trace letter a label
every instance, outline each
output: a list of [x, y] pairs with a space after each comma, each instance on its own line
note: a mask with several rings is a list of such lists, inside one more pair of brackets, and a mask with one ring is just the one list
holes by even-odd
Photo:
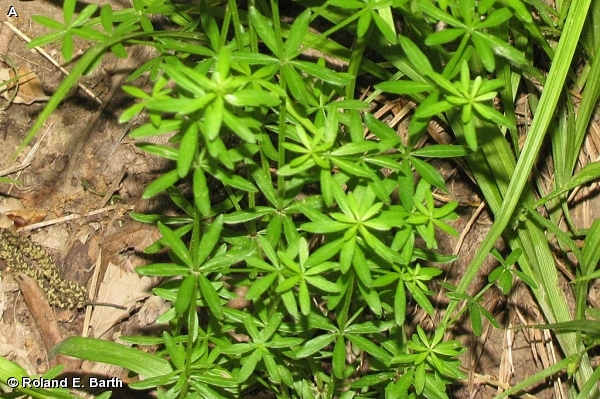
[[10, 6], [9, 10], [7, 14], [8, 17], [18, 17], [17, 11], [16, 10], [14, 6]]

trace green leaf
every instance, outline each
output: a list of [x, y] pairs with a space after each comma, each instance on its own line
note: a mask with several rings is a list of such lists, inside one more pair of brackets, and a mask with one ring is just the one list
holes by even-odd
[[472, 41], [475, 46], [476, 52], [485, 68], [489, 72], [493, 72], [495, 68], [496, 64], [494, 55], [491, 49], [485, 41], [476, 35], [472, 35], [471, 38]]
[[[375, 12], [371, 12], [372, 17], [376, 25], [379, 30], [383, 35], [388, 42], [392, 44], [397, 44], [397, 38], [395, 28], [392, 21], [390, 19], [390, 23], [386, 22], [379, 13]], [[391, 10], [389, 7], [388, 9], [390, 12], [390, 18], [391, 16]], [[379, 11], [381, 12], [384, 10], [380, 9]]]
[[330, 344], [336, 339], [336, 335], [332, 334], [325, 334], [316, 337], [308, 341], [299, 349], [294, 352], [294, 357], [298, 359], [305, 358], [312, 355]]
[[73, 21], [71, 25], [75, 27], [76, 26], [80, 26], [92, 16], [96, 11], [98, 9], [98, 5], [94, 4], [89, 4], [78, 14], [77, 18]]
[[224, 317], [222, 304], [218, 294], [212, 283], [200, 272], [198, 275], [198, 280], [201, 294], [214, 316], [221, 320]]
[[224, 218], [222, 214], [215, 218], [209, 226], [208, 230], [203, 235], [197, 250], [196, 261], [198, 264], [202, 264], [209, 256], [213, 251], [219, 241], [221, 232], [223, 228], [223, 222]]
[[370, 141], [363, 141], [361, 142], [355, 142], [346, 144], [334, 150], [330, 154], [335, 157], [353, 155], [365, 153], [370, 151], [378, 149], [379, 145], [378, 143]]
[[380, 121], [371, 114], [367, 113], [364, 117], [364, 121], [366, 125], [370, 130], [374, 134], [382, 141], [389, 141], [393, 145], [400, 144], [400, 139], [396, 131], [386, 124]]
[[475, 305], [469, 308], [470, 319], [473, 331], [474, 334], [478, 337], [480, 337], [482, 332], [482, 324], [481, 315], [479, 311], [479, 307]]
[[474, 29], [486, 29], [492, 27], [497, 26], [507, 21], [512, 17], [512, 13], [509, 9], [505, 8], [501, 8], [494, 11], [490, 14], [484, 19], [475, 25]]
[[146, 276], [173, 276], [184, 275], [188, 273], [190, 269], [187, 267], [182, 266], [171, 263], [156, 263], [151, 265], [136, 267], [135, 270], [138, 274]]
[[265, 207], [255, 207], [253, 208], [247, 208], [247, 210], [242, 210], [233, 212], [229, 214], [225, 215], [224, 222], [230, 224], [236, 224], [241, 223], [260, 218], [268, 214], [271, 214], [275, 212], [275, 208]]
[[[47, 27], [51, 29], [60, 30], [62, 31], [64, 28], [63, 24], [51, 18], [44, 16], [34, 15], [36, 16], [31, 16], [31, 19], [35, 22], [43, 26]], [[58, 33], [62, 36], [65, 32], [56, 32]], [[32, 42], [38, 39], [40, 38], [35, 38], [37, 39], [32, 40]], [[34, 44], [35, 46], [39, 46], [39, 44]], [[49, 35], [45, 35], [43, 36], [47, 36]]]
[[184, 313], [190, 306], [190, 305], [195, 303], [195, 298], [192, 298], [195, 290], [195, 278], [192, 274], [188, 274], [182, 281], [177, 291], [177, 296], [174, 305], [175, 311], [180, 315]]
[[492, 50], [495, 54], [502, 57], [515, 64], [520, 66], [524, 66], [528, 65], [528, 61], [524, 54], [506, 42], [493, 35], [477, 31], [473, 31], [473, 36], [479, 36]]
[[288, 64], [284, 64], [281, 69], [287, 85], [292, 95], [300, 104], [307, 105], [309, 103], [306, 91], [306, 85], [302, 77], [292, 66]]
[[468, 153], [464, 147], [459, 145], [437, 144], [433, 145], [429, 145], [412, 151], [411, 154], [413, 156], [425, 157], [440, 158], [463, 157]]
[[183, 123], [183, 120], [166, 120], [162, 119], [159, 126], [155, 126], [152, 124], [146, 124], [135, 129], [130, 133], [130, 137], [136, 139], [144, 138], [149, 136], [158, 135], [170, 132], [180, 129]]
[[171, 247], [171, 249], [179, 259], [183, 261], [189, 268], [193, 267], [193, 262], [190, 254], [187, 248], [179, 236], [178, 236], [169, 228], [162, 223], [158, 221], [158, 228], [161, 233], [166, 244]]
[[358, 176], [368, 178], [372, 176], [373, 172], [368, 171], [363, 168], [357, 164], [350, 161], [347, 161], [341, 158], [331, 158], [331, 162], [347, 173], [351, 176]]
[[495, 123], [495, 124], [510, 127], [514, 126], [512, 121], [495, 109], [490, 106], [488, 106], [478, 103], [473, 103], [473, 107], [479, 116], [488, 121]]
[[415, 113], [415, 118], [430, 118], [433, 116], [440, 114], [449, 110], [456, 106], [445, 100], [444, 100], [431, 104], [427, 104], [427, 106], [423, 105], [423, 104], [419, 107]]
[[309, 25], [311, 18], [311, 9], [307, 9], [296, 17], [291, 27], [289, 32], [288, 37], [284, 45], [284, 55], [288, 60], [295, 53], [300, 50], [300, 48], [305, 39], [308, 32]]
[[299, 282], [299, 287], [298, 294], [301, 313], [305, 316], [309, 314], [311, 309], [311, 298], [309, 290], [305, 279], [301, 279]]
[[505, 0], [506, 4], [510, 7], [514, 9], [520, 19], [524, 22], [529, 24], [533, 22], [532, 12], [525, 6], [521, 0]]
[[468, 27], [459, 20], [455, 18], [451, 15], [436, 7], [433, 3], [427, 2], [419, 2], [418, 7], [424, 12], [435, 18], [437, 20], [442, 21], [452, 26], [457, 27], [465, 28]]
[[406, 295], [405, 290], [404, 283], [401, 279], [397, 285], [394, 298], [394, 319], [398, 327], [399, 326], [403, 326], [405, 321], [406, 313]]
[[193, 180], [193, 184], [194, 202], [196, 206], [202, 215], [206, 218], [211, 212], [211, 207], [210, 194], [204, 172], [201, 168], [194, 169]]
[[359, 39], [365, 35], [371, 24], [372, 18], [372, 14], [370, 10], [366, 9], [361, 12], [359, 17], [358, 19], [356, 35]]
[[370, 270], [363, 252], [360, 247], [357, 246], [354, 251], [353, 261], [352, 263], [354, 267], [355, 272], [360, 281], [364, 284], [365, 287], [370, 287], [372, 282], [370, 272]]
[[250, 7], [249, 15], [252, 23], [253, 27], [258, 35], [263, 41], [271, 51], [274, 54], [279, 58], [282, 58], [282, 54], [279, 53], [277, 43], [277, 39], [275, 33], [273, 29], [269, 23], [269, 19], [265, 17], [258, 12], [255, 7]]
[[185, 364], [185, 352], [181, 344], [176, 343], [174, 338], [169, 333], [165, 332], [163, 334], [163, 340], [168, 353], [171, 360], [177, 369], [182, 369]]
[[351, 225], [344, 223], [335, 221], [331, 221], [323, 222], [313, 222], [303, 223], [300, 227], [300, 229], [313, 233], [320, 233], [318, 234], [331, 233], [341, 231], [349, 228]]
[[225, 184], [229, 185], [247, 192], [256, 192], [258, 191], [254, 185], [250, 182], [242, 177], [238, 175], [233, 175], [220, 169], [215, 169], [212, 175]]
[[342, 336], [338, 336], [334, 348], [332, 361], [333, 365], [333, 370], [335, 377], [341, 380], [344, 379], [344, 374], [346, 362], [346, 348], [344, 340]]
[[177, 161], [177, 169], [179, 177], [183, 178], [188, 174], [196, 154], [198, 143], [198, 126], [196, 123], [192, 122], [184, 132], [179, 148], [179, 155]]
[[352, 0], [330, 0], [327, 2], [333, 6], [339, 7], [345, 9], [360, 9], [365, 8], [365, 3], [360, 1]]
[[148, 199], [156, 195], [165, 190], [169, 187], [173, 186], [179, 179], [179, 175], [177, 170], [173, 170], [164, 174], [149, 184], [143, 194], [143, 199]]
[[64, 60], [68, 62], [71, 61], [73, 55], [74, 47], [73, 37], [72, 36], [71, 31], [66, 31], [63, 37], [61, 51], [61, 56], [62, 54]]
[[392, 81], [379, 83], [375, 85], [376, 89], [395, 94], [404, 95], [408, 95], [431, 91], [435, 87], [430, 84], [426, 82], [413, 81], [405, 80], [400, 80], [396, 81]]
[[91, 338], [86, 338], [77, 336], [73, 336], [62, 341], [51, 349], [50, 357], [56, 354], [61, 354], [87, 360], [116, 365], [132, 371], [145, 377], [158, 377], [167, 375], [173, 371], [168, 361], [140, 350], [128, 347], [109, 341]]
[[245, 357], [245, 361], [240, 370], [238, 376], [238, 380], [240, 383], [245, 381], [253, 374], [256, 367], [258, 363], [262, 358], [262, 353], [258, 349], [253, 351], [250, 355]]
[[217, 95], [213, 102], [210, 103], [206, 108], [204, 119], [203, 132], [204, 135], [208, 141], [212, 141], [216, 139], [219, 135], [223, 121], [224, 115], [224, 103], [223, 96]]
[[273, 285], [277, 279], [278, 275], [277, 273], [271, 273], [261, 277], [257, 278], [255, 282], [251, 285], [246, 294], [246, 299], [251, 301], [257, 299]]
[[385, 363], [389, 362], [391, 357], [388, 352], [373, 342], [361, 336], [352, 334], [349, 334], [345, 337], [356, 346], [362, 350], [368, 353], [377, 359]]
[[242, 89], [244, 90], [239, 90], [224, 96], [225, 100], [230, 104], [237, 107], [254, 106], [261, 106], [263, 105], [271, 107], [279, 105], [280, 101], [279, 97], [268, 91], [252, 89]]
[[446, 187], [445, 182], [441, 174], [430, 164], [415, 157], [411, 157], [411, 162], [417, 172], [429, 183], [437, 187], [446, 192], [448, 191]]
[[228, 252], [215, 256], [203, 264], [201, 267], [202, 270], [207, 272], [210, 271], [214, 271], [218, 270], [224, 266], [230, 267], [236, 263], [241, 261], [252, 255], [256, 251], [256, 247], [251, 246], [241, 248], [229, 250]]
[[[282, 313], [274, 313], [269, 319], [266, 324], [264, 328], [260, 333], [260, 342], [268, 342], [277, 331], [283, 319]], [[298, 340], [302, 343], [302, 338]], [[291, 339], [295, 340], [294, 338]]]
[[401, 45], [406, 55], [414, 67], [421, 73], [426, 73], [432, 70], [432, 67], [427, 57], [412, 40], [405, 36], [399, 34], [398, 38]]
[[304, 72], [328, 83], [338, 86], [343, 86], [349, 84], [352, 78], [350, 74], [344, 73], [338, 73], [331, 70], [323, 66], [314, 63], [303, 61], [294, 60], [289, 63]]
[[465, 35], [465, 30], [460, 28], [448, 28], [435, 32], [434, 32], [426, 37], [425, 44], [430, 46], [434, 46], [449, 43], [455, 40], [460, 37]]
[[76, 0], [65, 0], [63, 4], [63, 17], [66, 26], [70, 26], [71, 25], [71, 21], [76, 7]]
[[336, 293], [340, 292], [340, 291], [336, 284], [331, 282], [327, 280], [321, 276], [305, 276], [306, 281], [310, 284], [327, 293]]
[[432, 304], [426, 296], [424, 292], [413, 283], [409, 283], [408, 286], [410, 291], [414, 298], [417, 302], [429, 315], [433, 315], [434, 310]]

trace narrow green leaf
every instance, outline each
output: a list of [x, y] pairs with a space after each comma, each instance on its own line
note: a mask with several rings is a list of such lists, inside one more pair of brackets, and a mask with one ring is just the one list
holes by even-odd
[[182, 281], [177, 291], [177, 296], [174, 305], [175, 311], [180, 315], [184, 313], [190, 306], [191, 304], [195, 303], [195, 298], [192, 298], [195, 288], [195, 278], [192, 274], [188, 274]]
[[185, 364], [185, 352], [181, 344], [176, 343], [174, 338], [169, 333], [165, 332], [163, 334], [163, 341], [168, 353], [171, 360], [174, 364], [177, 369], [182, 369]]
[[437, 187], [446, 192], [448, 191], [444, 180], [441, 174], [430, 164], [415, 157], [411, 157], [411, 162], [417, 172], [429, 183]]
[[432, 66], [427, 57], [412, 40], [405, 36], [399, 34], [398, 38], [401, 45], [408, 58], [415, 68], [422, 73], [426, 73], [432, 70]]
[[245, 296], [247, 300], [252, 301], [257, 299], [273, 285], [277, 279], [278, 275], [277, 273], [271, 273], [261, 277], [257, 278], [255, 282], [251, 285], [247, 292]]
[[300, 349], [295, 351], [294, 354], [295, 358], [300, 359], [310, 356], [329, 345], [337, 336], [333, 334], [325, 334], [316, 337], [306, 342]]
[[435, 144], [433, 145], [429, 145], [412, 151], [411, 155], [415, 156], [424, 157], [441, 158], [462, 157], [467, 154], [465, 147], [458, 145]]
[[200, 272], [198, 275], [198, 280], [201, 294], [214, 316], [221, 320], [224, 317], [222, 304], [218, 294], [215, 288], [211, 282]]
[[394, 319], [397, 326], [403, 326], [405, 321], [406, 313], [406, 294], [403, 280], [400, 280], [397, 285], [394, 297]]
[[494, 55], [492, 50], [488, 44], [478, 35], [472, 35], [471, 38], [472, 41], [475, 46], [477, 56], [479, 57], [486, 70], [490, 73], [494, 71], [496, 64]]
[[204, 172], [201, 168], [195, 168], [193, 176], [193, 185], [194, 201], [196, 206], [202, 215], [206, 218], [211, 212], [211, 207], [210, 194]]
[[204, 119], [203, 132], [204, 135], [208, 141], [212, 141], [216, 139], [220, 132], [223, 121], [224, 115], [224, 103], [223, 96], [217, 95], [214, 100], [206, 108]]
[[349, 228], [350, 225], [340, 222], [335, 221], [331, 221], [321, 222], [313, 222], [303, 223], [300, 227], [300, 229], [313, 233], [320, 233], [318, 234], [331, 233], [341, 231]]
[[266, 215], [274, 213], [276, 209], [269, 207], [255, 207], [253, 208], [247, 208], [247, 210], [242, 210], [233, 212], [229, 214], [225, 215], [224, 222], [228, 224], [236, 224], [245, 222], [256, 219], [261, 218]]
[[289, 32], [288, 37], [284, 45], [284, 57], [289, 58], [295, 53], [299, 50], [302, 44], [306, 39], [311, 18], [311, 9], [307, 9], [295, 18]]
[[279, 105], [280, 101], [278, 96], [268, 91], [252, 89], [242, 89], [226, 95], [224, 97], [227, 102], [232, 105], [237, 107], [254, 106], [263, 106], [261, 105], [272, 107]]
[[524, 54], [506, 42], [493, 35], [476, 31], [474, 31], [473, 34], [475, 36], [479, 36], [493, 51], [497, 55], [502, 57], [506, 59], [512, 63], [520, 66], [524, 66], [528, 65], [528, 61]]
[[360, 13], [359, 19], [358, 17], [356, 36], [359, 38], [363, 37], [365, 35], [371, 24], [372, 18], [372, 14], [370, 10], [366, 9]]
[[256, 349], [250, 355], [245, 357], [245, 362], [242, 367], [238, 375], [238, 380], [240, 383], [245, 381], [253, 374], [256, 367], [258, 363], [262, 358], [262, 354], [261, 354], [260, 350]]
[[426, 37], [425, 44], [430, 46], [434, 46], [449, 43], [455, 40], [460, 37], [465, 35], [465, 30], [460, 28], [448, 28], [435, 32], [434, 32]]
[[187, 248], [179, 236], [178, 236], [169, 228], [162, 223], [158, 221], [158, 228], [161, 233], [166, 244], [171, 247], [171, 249], [179, 259], [183, 261], [188, 267], [193, 267], [193, 262], [190, 254]]
[[342, 336], [338, 336], [334, 348], [332, 361], [333, 365], [333, 370], [335, 377], [341, 380], [344, 379], [344, 373], [346, 366], [346, 348], [344, 340]]
[[210, 224], [208, 230], [204, 234], [201, 239], [200, 244], [197, 251], [196, 260], [197, 264], [201, 264], [214, 252], [215, 248], [219, 241], [221, 234], [223, 228], [224, 218], [223, 214], [219, 214]]
[[297, 68], [306, 73], [324, 81], [325, 82], [338, 86], [343, 86], [349, 84], [352, 78], [350, 74], [344, 73], [338, 73], [331, 70], [323, 66], [314, 63], [303, 61], [294, 60], [289, 63], [293, 65]]
[[179, 155], [177, 161], [177, 170], [180, 178], [186, 177], [196, 156], [198, 144], [198, 127], [197, 123], [192, 122], [184, 132], [179, 148]]
[[[47, 27], [51, 29], [60, 30], [62, 31], [64, 28], [63, 24], [51, 18], [44, 16], [39, 15], [35, 15], [30, 18], [35, 22], [43, 26]], [[56, 32], [58, 33], [62, 36], [65, 32]], [[34, 42], [34, 46], [44, 45], [42, 44], [37, 44]], [[33, 41], [36, 39], [32, 40]]]
[[306, 85], [304, 80], [300, 74], [295, 70], [295, 68], [288, 64], [284, 64], [281, 69], [287, 85], [292, 95], [300, 104], [305, 105], [309, 104], [308, 98], [306, 90]]
[[254, 185], [250, 182], [242, 177], [238, 175], [233, 175], [221, 169], [215, 169], [212, 175], [225, 184], [229, 185], [236, 188], [249, 192], [256, 192], [258, 191]]
[[390, 126], [380, 121], [371, 114], [367, 112], [364, 117], [364, 121], [366, 125], [371, 131], [374, 134], [382, 141], [388, 141], [394, 145], [400, 143], [400, 139], [397, 132], [393, 130]]
[[336, 284], [331, 282], [327, 280], [321, 276], [306, 276], [305, 278], [308, 283], [327, 293], [336, 293], [340, 291]]
[[174, 276], [183, 275], [188, 273], [190, 269], [187, 267], [182, 266], [171, 263], [157, 263], [149, 265], [137, 267], [135, 270], [138, 274], [146, 276]]
[[268, 18], [265, 17], [258, 12], [255, 7], [250, 7], [249, 15], [252, 22], [253, 27], [258, 35], [263, 41], [271, 51], [274, 54], [279, 58], [281, 58], [282, 54], [279, 54], [277, 43], [277, 39], [274, 31], [272, 27], [270, 26]]
[[426, 2], [422, 2], [417, 5], [423, 11], [433, 17], [437, 20], [442, 21], [452, 26], [457, 27], [466, 28], [466, 26], [459, 20], [455, 18], [451, 15], [436, 7], [433, 3]]
[[74, 336], [69, 337], [53, 347], [50, 357], [56, 354], [61, 354], [87, 360], [116, 365], [132, 371], [145, 377], [155, 377], [164, 376], [173, 371], [168, 361], [140, 350], [128, 347], [109, 341], [99, 339]]

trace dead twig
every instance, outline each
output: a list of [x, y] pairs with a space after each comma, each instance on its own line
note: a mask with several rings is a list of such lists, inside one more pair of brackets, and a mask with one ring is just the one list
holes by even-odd
[[[26, 303], [40, 332], [40, 337], [48, 354], [54, 346], [61, 342], [63, 338], [58, 326], [58, 322], [52, 309], [49, 304], [45, 294], [34, 279], [20, 272], [16, 278]], [[72, 358], [61, 355], [57, 355], [50, 360], [50, 368], [61, 363], [65, 366], [64, 372], [70, 372], [79, 370], [82, 360]]]
[[[49, 54], [43, 49], [37, 46], [33, 48], [44, 57], [62, 72], [65, 76], [69, 76], [69, 72], [65, 69]], [[28, 43], [32, 40], [16, 27], [7, 21], [2, 21], [7, 26], [27, 43]], [[89, 96], [96, 102], [101, 105], [103, 102], [89, 89], [79, 81], [78, 86], [80, 88]]]

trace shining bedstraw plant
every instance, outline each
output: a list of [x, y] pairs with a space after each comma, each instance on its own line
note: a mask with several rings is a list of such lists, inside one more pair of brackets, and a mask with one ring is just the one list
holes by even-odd
[[[572, 0], [559, 13], [540, 2], [453, 0], [435, 2], [402, 0], [295, 1], [291, 11], [275, 0], [174, 2], [167, 0], [133, 0], [133, 7], [122, 10], [90, 5], [74, 18], [75, 0], [64, 1], [62, 22], [38, 16], [33, 19], [53, 31], [32, 41], [31, 46], [60, 42], [65, 60], [73, 56], [73, 36], [93, 43], [60, 85], [21, 146], [25, 147], [81, 75], [91, 70], [108, 51], [125, 58], [131, 45], [152, 45], [159, 54], [132, 73], [129, 82], [147, 73], [154, 84], [150, 93], [130, 84], [122, 88], [136, 100], [119, 118], [124, 123], [143, 112], [148, 121], [130, 134], [135, 139], [168, 134], [168, 146], [139, 141], [141, 149], [172, 161], [172, 168], [150, 183], [143, 194], [146, 199], [165, 193], [180, 210], [180, 216], [132, 214], [135, 220], [156, 224], [163, 237], [145, 250], [152, 254], [168, 246], [170, 261], [138, 267], [138, 273], [163, 279], [152, 292], [173, 304], [157, 321], [167, 326], [159, 337], [129, 336], [120, 339], [136, 346], [159, 345], [161, 349], [153, 354], [107, 341], [74, 337], [61, 342], [53, 352], [119, 365], [143, 377], [132, 389], [155, 389], [159, 398], [233, 398], [261, 390], [282, 398], [446, 398], [448, 384], [467, 378], [460, 368], [461, 342], [444, 338], [466, 311], [475, 333], [481, 334], [483, 321], [499, 326], [480, 298], [495, 284], [508, 296], [516, 277], [529, 285], [548, 321], [567, 333], [556, 335], [566, 360], [516, 385], [521, 389], [567, 367], [581, 395], [595, 394], [589, 382], [596, 379], [578, 331], [583, 323], [563, 324], [572, 318], [566, 306], [566, 293], [560, 292], [546, 228], [568, 248], [576, 248], [570, 235], [557, 228], [560, 205], [570, 221], [565, 193], [600, 176], [598, 164], [591, 164], [574, 175], [574, 161], [583, 141], [585, 121], [599, 94], [598, 66], [592, 50], [600, 40], [594, 35], [581, 56], [591, 79], [576, 82], [585, 89], [577, 123], [560, 123], [551, 135], [553, 154], [559, 172], [552, 192], [538, 192], [540, 200], [534, 203], [534, 187], [525, 185], [555, 107], [573, 110], [571, 97], [559, 100], [590, 0]], [[441, 234], [458, 235], [453, 225], [457, 201], [441, 204], [434, 199], [434, 191], [448, 192], [443, 176], [428, 162], [433, 158], [463, 158], [496, 218], [495, 226], [457, 286], [442, 283], [451, 302], [441, 322], [430, 329], [412, 325], [414, 307], [434, 316], [433, 281], [443, 273], [440, 266], [457, 258], [436, 252]], [[371, 114], [370, 101], [386, 91], [417, 103], [405, 136]], [[583, 268], [575, 284], [579, 320], [585, 318], [585, 294], [600, 254], [587, 243], [600, 237], [600, 228], [589, 230], [583, 251], [576, 254]], [[489, 284], [475, 294], [466, 292], [487, 253], [502, 233], [512, 250], [506, 259], [494, 252], [500, 264], [489, 276]], [[520, 83], [531, 90], [534, 119], [523, 148], [519, 144], [515, 105]], [[433, 117], [455, 136], [457, 143], [422, 144]], [[546, 80], [534, 61], [533, 50], [539, 46], [553, 63]], [[356, 85], [374, 81], [375, 91], [364, 101]], [[154, 15], [166, 16], [171, 22], [168, 30], [155, 30]], [[5, 384], [13, 363], [0, 369], [0, 381]], [[248, 302], [242, 308], [228, 305], [240, 295]], [[547, 205], [549, 219], [537, 211]], [[326, 60], [342, 62], [342, 71]], [[546, 84], [541, 97], [535, 87]]]

